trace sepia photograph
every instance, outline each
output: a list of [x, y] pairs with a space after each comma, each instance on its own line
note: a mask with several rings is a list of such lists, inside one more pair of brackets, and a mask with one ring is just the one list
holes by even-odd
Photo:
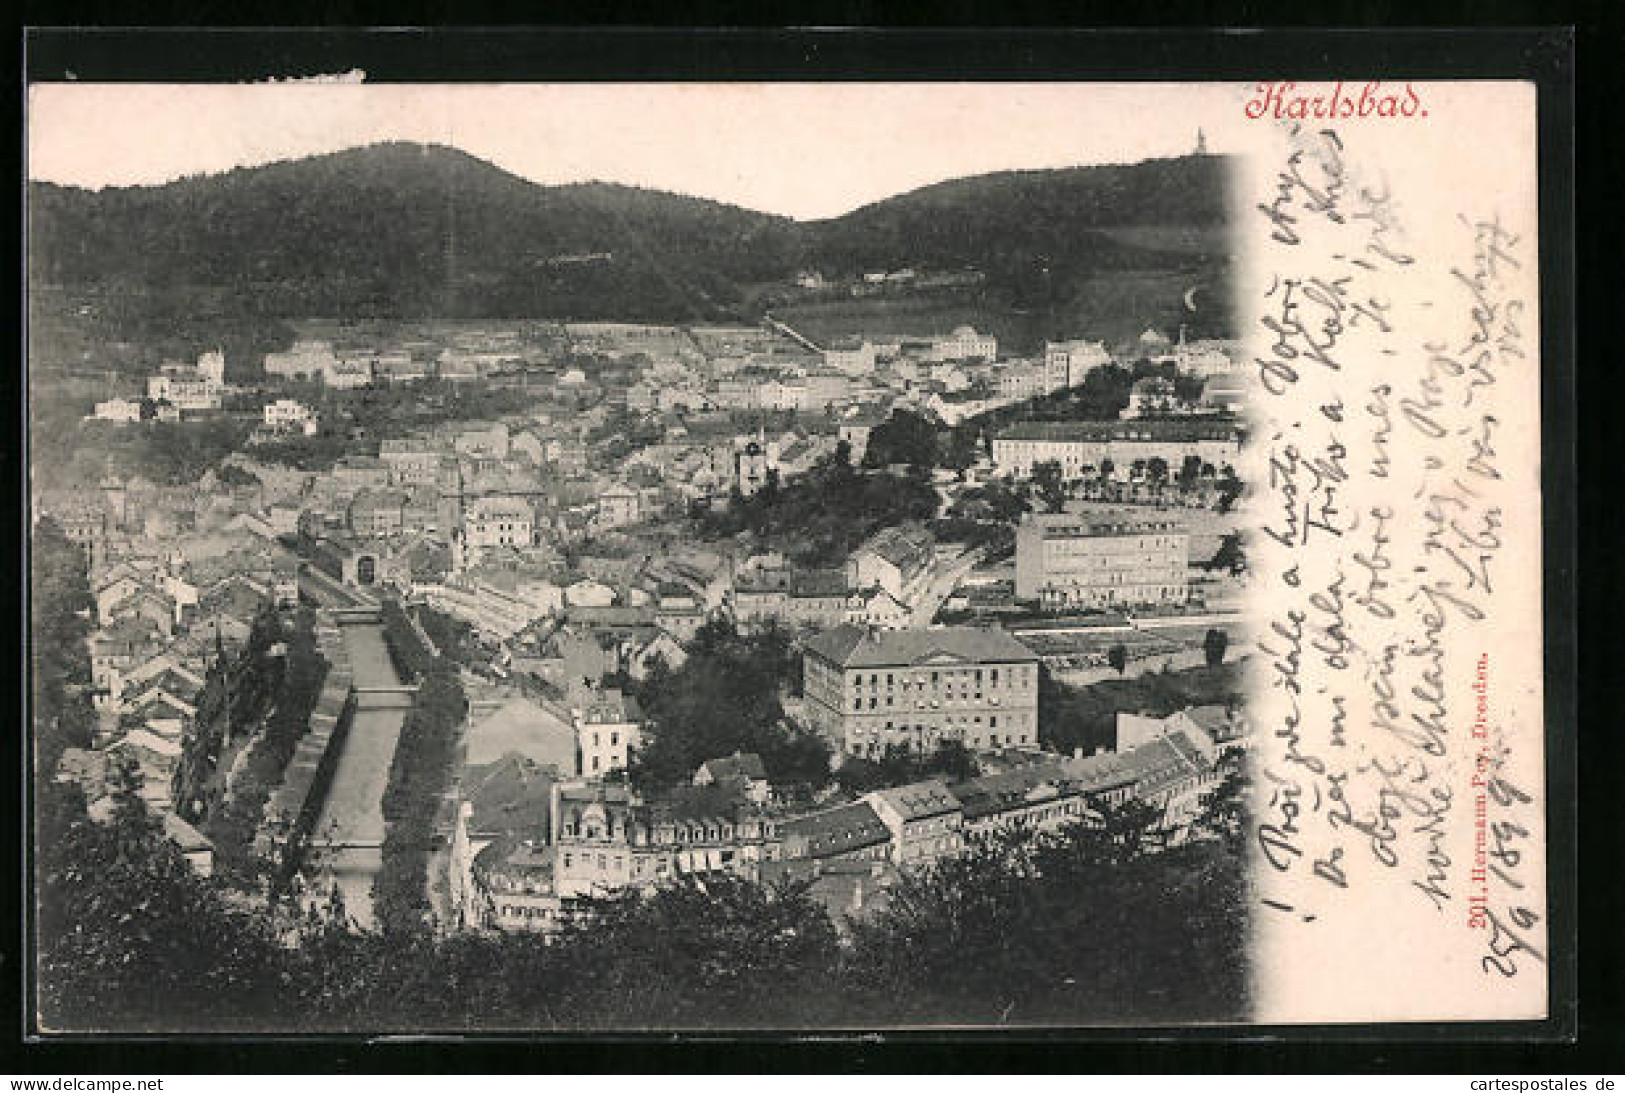
[[1530, 84], [1471, 84], [1503, 121], [1498, 137], [1462, 147], [1468, 85], [1387, 83], [374, 83], [362, 71], [253, 83], [35, 83], [28, 89], [26, 215], [32, 1019], [40, 1034], [580, 1033], [1242, 1026], [1265, 1023], [1543, 1018], [1547, 1016], [1540, 569], [1540, 450], [1534, 102]]

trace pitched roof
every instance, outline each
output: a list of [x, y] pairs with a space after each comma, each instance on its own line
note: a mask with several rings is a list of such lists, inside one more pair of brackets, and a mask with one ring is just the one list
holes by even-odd
[[1161, 736], [1128, 751], [1094, 756], [1065, 762], [1067, 770], [1081, 782], [1089, 793], [1132, 784], [1140, 796], [1150, 795], [1183, 778], [1204, 773], [1210, 768], [1199, 749], [1181, 731]]
[[616, 724], [640, 721], [643, 715], [640, 704], [635, 696], [626, 694], [617, 688], [610, 688], [593, 694], [583, 711], [583, 719], [589, 724]]
[[889, 830], [867, 802], [861, 801], [793, 818], [781, 824], [781, 833], [787, 841], [798, 837], [806, 841], [806, 856], [817, 858], [848, 852], [888, 841], [890, 837]]
[[901, 526], [883, 529], [859, 547], [857, 551], [874, 553], [900, 569], [918, 566], [928, 563], [934, 550], [934, 539], [928, 531], [919, 527]]
[[733, 755], [710, 760], [703, 764], [701, 769], [708, 772], [713, 781], [720, 783], [745, 780], [752, 781], [764, 781], [767, 777], [765, 767], [759, 755], [755, 753], [744, 753], [736, 751]]
[[961, 810], [961, 803], [940, 779], [932, 779], [921, 782], [875, 791], [867, 796], [882, 801], [895, 811], [906, 821], [914, 821]]
[[1061, 442], [1102, 442], [1140, 440], [1158, 442], [1175, 442], [1203, 440], [1235, 441], [1239, 436], [1237, 424], [1229, 421], [1166, 419], [1137, 419], [1130, 421], [1108, 422], [1071, 421], [1067, 422], [1026, 422], [1014, 424], [995, 433], [994, 440], [1027, 440]]
[[736, 786], [715, 784], [704, 786], [679, 786], [665, 792], [660, 797], [649, 802], [648, 813], [651, 823], [714, 822], [734, 822], [739, 819], [742, 811], [749, 812], [752, 806], [740, 796]]
[[211, 841], [185, 820], [172, 812], [164, 812], [162, 822], [165, 835], [184, 852], [192, 852], [213, 849]]
[[933, 663], [1035, 663], [1038, 657], [1029, 648], [1004, 631], [996, 629], [965, 628], [884, 631], [872, 634], [856, 626], [844, 625], [810, 638], [804, 646], [808, 652], [845, 668], [918, 666]]
[[74, 781], [84, 789], [87, 799], [97, 797], [104, 791], [107, 772], [108, 755], [104, 752], [72, 747], [64, 749], [59, 761], [56, 776], [59, 781]]
[[155, 704], [166, 704], [187, 717], [195, 716], [196, 709], [193, 705], [175, 696], [160, 686], [152, 686], [142, 693], [122, 703], [121, 708], [127, 711], [136, 711]]
[[1225, 706], [1216, 704], [1207, 704], [1198, 706], [1188, 707], [1179, 712], [1211, 736], [1221, 736], [1231, 729], [1231, 720], [1229, 712]]
[[790, 590], [792, 595], [800, 597], [833, 596], [843, 596], [847, 591], [846, 573], [841, 568], [826, 569], [794, 570], [790, 572]]
[[550, 799], [553, 780], [538, 762], [514, 752], [509, 752], [490, 764], [465, 769], [461, 786], [462, 797], [472, 806], [468, 824], [471, 831], [480, 833], [523, 834], [542, 841], [548, 838]]
[[1031, 801], [1076, 795], [1082, 788], [1079, 782], [1068, 775], [1064, 767], [1051, 762], [983, 776], [952, 785], [952, 793], [962, 802], [965, 818], [972, 819], [1019, 807]]
[[108, 747], [111, 749], [129, 747], [139, 747], [167, 757], [179, 756], [182, 747], [178, 741], [166, 739], [145, 728], [139, 728], [131, 731]]

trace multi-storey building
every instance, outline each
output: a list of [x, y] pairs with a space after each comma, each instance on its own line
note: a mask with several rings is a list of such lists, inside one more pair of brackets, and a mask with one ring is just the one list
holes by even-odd
[[1127, 420], [1142, 418], [1186, 415], [1195, 412], [1196, 406], [1179, 397], [1175, 383], [1166, 377], [1158, 376], [1145, 376], [1131, 386], [1128, 404], [1120, 413], [1120, 418]]
[[577, 744], [578, 775], [588, 778], [600, 778], [612, 771], [627, 769], [632, 751], [640, 743], [642, 727], [642, 712], [635, 697], [623, 694], [620, 690], [611, 688], [590, 693], [579, 707], [571, 711]]
[[950, 740], [974, 749], [1032, 745], [1037, 740], [1038, 658], [1031, 650], [1003, 631], [963, 628], [871, 632], [848, 624], [807, 641], [804, 659], [805, 708], [810, 722], [846, 754], [868, 756], [881, 755], [889, 744], [929, 751]]
[[264, 356], [263, 369], [269, 375], [309, 380], [324, 377], [338, 362], [330, 342], [317, 340], [297, 341], [288, 351], [268, 353]]
[[738, 438], [734, 445], [734, 458], [735, 484], [744, 497], [752, 496], [766, 485], [769, 479], [778, 470], [778, 445], [760, 435], [755, 438]]
[[1089, 371], [1100, 365], [1112, 363], [1113, 358], [1104, 345], [1097, 341], [1072, 340], [1060, 342], [1046, 342], [1044, 362], [1047, 390], [1056, 390], [1064, 387], [1081, 385]]
[[824, 350], [824, 362], [827, 367], [852, 375], [865, 375], [874, 371], [876, 360], [876, 347], [870, 342], [863, 340], [849, 340], [835, 343]]
[[1240, 343], [1232, 340], [1204, 339], [1187, 342], [1182, 337], [1174, 350], [1174, 359], [1181, 371], [1205, 377], [1230, 374], [1239, 371]]
[[952, 793], [962, 806], [962, 835], [967, 839], [1010, 830], [1052, 830], [1091, 820], [1096, 813], [1083, 782], [1069, 775], [1059, 763], [1045, 763], [980, 777], [952, 785]]
[[294, 399], [282, 398], [266, 404], [263, 408], [263, 421], [267, 427], [280, 432], [300, 432], [306, 435], [313, 435], [317, 427], [317, 416], [315, 411]]
[[646, 798], [624, 783], [557, 783], [553, 791], [551, 825], [555, 843], [554, 893], [562, 898], [611, 893], [631, 887], [648, 888], [686, 874], [728, 872], [754, 880], [764, 862], [779, 861], [783, 847], [778, 821], [741, 795], [715, 786], [679, 788], [657, 798]]
[[385, 537], [398, 534], [402, 531], [406, 498], [398, 492], [363, 488], [355, 495], [347, 509], [347, 520], [350, 531], [357, 536], [368, 537]]
[[163, 366], [160, 372], [149, 377], [147, 383], [147, 398], [156, 401], [168, 401], [178, 409], [187, 412], [219, 409], [221, 404], [221, 386], [211, 376], [189, 366], [171, 363]]
[[93, 571], [106, 561], [112, 529], [112, 522], [107, 506], [101, 497], [72, 500], [52, 506], [49, 513], [68, 539], [84, 551], [89, 566]]
[[998, 368], [996, 375], [1000, 398], [1011, 401], [1020, 401], [1039, 397], [1065, 386], [1064, 369], [1059, 383], [1055, 383], [1045, 362], [1019, 360], [1007, 362]]
[[956, 328], [947, 336], [934, 338], [931, 342], [928, 357], [934, 360], [952, 361], [976, 359], [993, 360], [997, 358], [997, 339], [993, 336], [978, 333], [972, 326], [963, 325]]
[[431, 445], [421, 441], [406, 439], [386, 439], [380, 442], [379, 460], [389, 467], [391, 483], [405, 486], [438, 485], [442, 476], [442, 467], [447, 457]]
[[618, 483], [611, 486], [598, 496], [597, 522], [599, 526], [609, 528], [621, 527], [636, 523], [639, 517], [639, 496], [637, 491]]
[[865, 409], [842, 419], [838, 425], [838, 438], [849, 445], [849, 462], [855, 466], [862, 462], [867, 451], [868, 442], [873, 429], [885, 421], [885, 416]]
[[1242, 448], [1242, 435], [1236, 423], [1224, 420], [1141, 420], [1109, 422], [1028, 422], [1008, 427], [993, 437], [992, 445], [995, 467], [1000, 473], [1028, 477], [1036, 464], [1049, 461], [1058, 462], [1065, 478], [1076, 479], [1100, 472], [1108, 460], [1118, 473], [1140, 460], [1163, 459], [1171, 469], [1179, 467], [1187, 456], [1195, 456], [1217, 468], [1238, 458]]
[[1180, 604], [1188, 598], [1188, 535], [1180, 525], [1167, 521], [1091, 517], [1069, 513], [1025, 515], [1017, 530], [1015, 594], [1019, 600], [1037, 601], [1046, 606], [1089, 607]]
[[225, 359], [222, 351], [218, 349], [205, 352], [199, 356], [196, 366], [196, 371], [211, 382], [218, 388], [223, 388], [225, 384]]
[[887, 828], [893, 845], [892, 860], [900, 867], [915, 866], [957, 853], [962, 849], [963, 805], [941, 780], [933, 780], [871, 792], [863, 797]]
[[808, 859], [822, 861], [888, 861], [892, 854], [891, 832], [867, 801], [860, 800], [783, 820], [781, 826], [784, 859]]
[[92, 417], [96, 419], [124, 423], [135, 423], [142, 420], [142, 406], [140, 401], [120, 398], [95, 403]]
[[849, 556], [846, 569], [847, 584], [850, 589], [881, 588], [899, 600], [905, 599], [908, 591], [930, 568], [935, 556], [935, 541], [928, 531], [918, 526], [901, 526], [882, 530], [861, 545]]
[[522, 498], [495, 496], [477, 498], [468, 502], [464, 509], [463, 520], [467, 548], [503, 547], [528, 548], [533, 542], [534, 513], [530, 503]]

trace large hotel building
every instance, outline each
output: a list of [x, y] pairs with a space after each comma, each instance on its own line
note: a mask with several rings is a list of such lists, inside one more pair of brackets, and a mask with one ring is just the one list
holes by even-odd
[[1003, 631], [963, 628], [875, 632], [844, 625], [806, 642], [804, 668], [805, 708], [810, 722], [846, 754], [869, 757], [882, 754], [887, 745], [900, 744], [927, 752], [952, 739], [973, 750], [1037, 744], [1038, 658], [1031, 650]]
[[1030, 476], [1034, 465], [1052, 460], [1060, 465], [1064, 477], [1070, 480], [1096, 473], [1105, 460], [1112, 460], [1117, 477], [1121, 477], [1135, 461], [1162, 457], [1172, 473], [1180, 467], [1187, 456], [1193, 455], [1217, 469], [1236, 460], [1242, 449], [1242, 436], [1236, 423], [1228, 421], [1132, 420], [1109, 422], [1031, 422], [1012, 425], [992, 437], [992, 457], [998, 472], [1023, 477]]
[[1048, 607], [1091, 607], [1183, 604], [1188, 597], [1188, 534], [1174, 522], [1076, 515], [1028, 513], [1016, 530], [1016, 599], [1037, 602]]

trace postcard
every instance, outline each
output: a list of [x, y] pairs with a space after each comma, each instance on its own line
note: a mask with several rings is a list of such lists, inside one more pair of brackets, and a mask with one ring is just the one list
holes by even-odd
[[28, 92], [28, 442], [30, 477], [32, 998], [38, 1033], [501, 1033], [1203, 1027], [1541, 1021], [1552, 1013], [1543, 614], [1542, 385], [1536, 86], [1518, 81], [389, 82], [357, 72], [240, 84], [35, 81]]

